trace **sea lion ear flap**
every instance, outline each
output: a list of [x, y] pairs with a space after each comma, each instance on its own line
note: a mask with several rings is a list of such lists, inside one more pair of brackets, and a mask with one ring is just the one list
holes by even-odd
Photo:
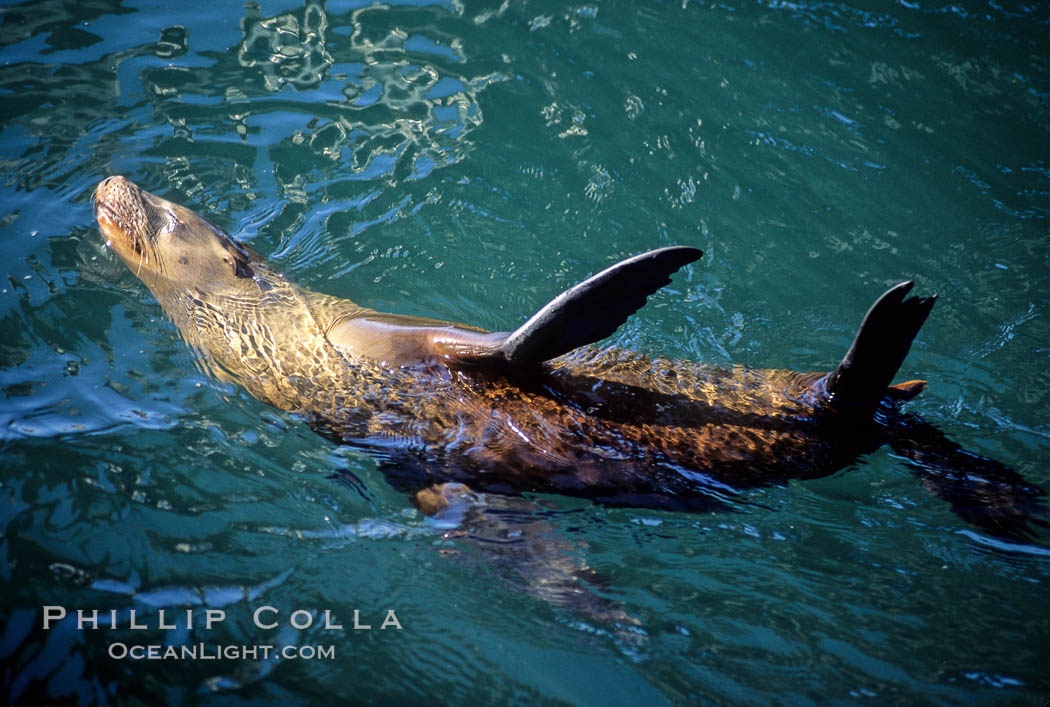
[[582, 346], [596, 342], [610, 335], [647, 301], [648, 296], [670, 282], [670, 276], [683, 266], [701, 257], [702, 251], [691, 247], [673, 246], [644, 253], [622, 261], [576, 285], [549, 302], [520, 327], [502, 339], [474, 349], [473, 356], [462, 350], [455, 356], [462, 364], [484, 364], [498, 361], [515, 365], [540, 363]]
[[234, 257], [234, 264], [233, 264], [235, 276], [239, 278], [249, 278], [254, 277], [254, 273], [248, 263], [238, 257]]

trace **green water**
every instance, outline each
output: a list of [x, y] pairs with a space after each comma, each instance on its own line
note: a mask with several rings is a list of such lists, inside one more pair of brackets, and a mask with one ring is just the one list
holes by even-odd
[[[735, 513], [695, 515], [604, 508], [564, 498], [545, 498], [551, 542], [596, 571], [603, 595], [641, 623], [633, 633], [591, 621], [537, 599], [466, 542], [440, 536], [384, 479], [375, 458], [325, 442], [303, 423], [205, 375], [147, 290], [103, 245], [89, 199], [98, 180], [115, 173], [201, 212], [261, 253], [293, 281], [382, 310], [432, 316], [506, 331], [564, 288], [624, 256], [678, 242], [706, 252], [613, 337], [614, 343], [651, 354], [801, 370], [828, 370], [842, 356], [866, 307], [886, 286], [907, 278], [941, 297], [898, 378], [927, 378], [931, 387], [909, 407], [962, 444], [1050, 488], [1050, 289], [1050, 10], [1038, 3], [918, 2], [425, 3], [66, 3], [49, 0], [0, 9], [0, 488], [0, 661], [8, 701], [273, 703], [534, 702], [593, 704], [1043, 703], [1050, 695], [1050, 534], [1008, 547], [964, 524], [884, 447], [833, 477], [751, 492]], [[266, 645], [332, 648], [335, 659], [135, 661], [109, 655], [113, 645]], [[43, 630], [44, 605], [117, 611], [121, 628], [78, 631], [72, 616]], [[171, 618], [195, 610], [193, 628], [157, 629], [160, 608]], [[279, 629], [260, 629], [251, 617], [263, 605], [279, 610]], [[403, 629], [378, 630], [387, 609], [394, 609]], [[289, 624], [297, 609], [317, 617], [308, 629]], [[328, 478], [340, 470], [359, 478], [363, 490]], [[207, 609], [226, 611], [226, 621], [205, 627]], [[150, 629], [127, 629], [131, 608]], [[374, 630], [352, 630], [354, 609]], [[344, 629], [323, 629], [326, 609]]]

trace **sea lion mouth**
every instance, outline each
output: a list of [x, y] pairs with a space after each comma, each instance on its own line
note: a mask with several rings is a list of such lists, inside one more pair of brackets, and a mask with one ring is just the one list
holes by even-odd
[[106, 245], [111, 248], [130, 265], [134, 264], [138, 268], [150, 264], [154, 229], [151, 223], [149, 205], [145, 202], [142, 190], [122, 176], [113, 176], [102, 181], [93, 194], [95, 215], [101, 231], [106, 240]]

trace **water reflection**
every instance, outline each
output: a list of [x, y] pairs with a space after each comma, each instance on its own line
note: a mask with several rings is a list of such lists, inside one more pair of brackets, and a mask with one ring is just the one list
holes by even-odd
[[242, 67], [258, 69], [264, 77], [265, 87], [268, 91], [278, 91], [288, 85], [300, 90], [318, 87], [334, 61], [325, 44], [328, 22], [327, 15], [319, 3], [307, 3], [300, 13], [288, 13], [268, 18], [259, 17], [257, 6], [248, 5], [248, 15], [242, 22], [244, 38], [238, 51], [237, 60]]

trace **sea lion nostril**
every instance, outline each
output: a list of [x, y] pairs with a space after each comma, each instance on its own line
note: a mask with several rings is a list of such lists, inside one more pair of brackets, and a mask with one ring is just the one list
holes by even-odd
[[103, 179], [99, 184], [97, 188], [98, 193], [109, 188], [111, 190], [120, 187], [122, 183], [126, 185], [127, 181], [125, 178], [119, 175], [112, 175]]

